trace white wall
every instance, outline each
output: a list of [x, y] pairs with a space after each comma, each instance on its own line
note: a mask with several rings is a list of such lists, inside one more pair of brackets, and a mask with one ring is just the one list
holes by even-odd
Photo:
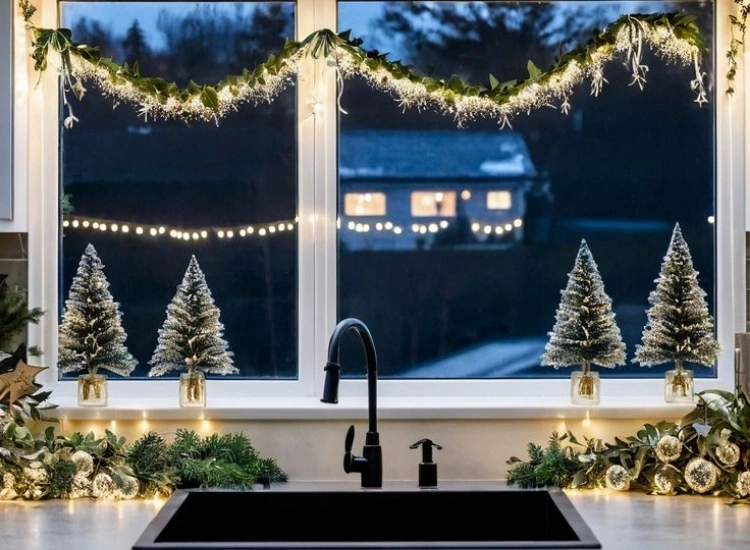
[[[646, 423], [657, 423], [661, 418], [644, 419], [559, 420], [553, 419], [417, 420], [383, 420], [378, 425], [383, 450], [384, 482], [417, 480], [421, 451], [408, 448], [413, 443], [426, 436], [444, 448], [433, 452], [433, 457], [438, 466], [438, 480], [505, 480], [509, 467], [505, 462], [514, 455], [526, 461], [528, 441], [545, 446], [554, 430], [562, 433], [568, 428], [580, 439], [586, 436], [612, 441], [615, 436], [626, 437], [634, 434]], [[305, 420], [147, 421], [63, 420], [57, 430], [68, 435], [77, 431], [85, 434], [91, 431], [100, 436], [108, 429], [132, 442], [145, 433], [153, 430], [169, 440], [178, 428], [192, 429], [201, 434], [243, 432], [248, 435], [254, 447], [261, 457], [274, 459], [293, 481], [352, 481], [358, 474], [344, 474], [342, 465], [345, 433], [352, 423], [356, 431], [353, 452], [360, 456], [367, 424], [365, 420]]]

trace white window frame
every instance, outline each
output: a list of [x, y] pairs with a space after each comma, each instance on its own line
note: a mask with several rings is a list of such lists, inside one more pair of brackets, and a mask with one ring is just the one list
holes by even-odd
[[[298, 88], [299, 198], [299, 378], [293, 381], [209, 380], [207, 409], [198, 412], [178, 409], [175, 380], [113, 380], [107, 409], [86, 412], [75, 406], [75, 381], [58, 381], [56, 373], [58, 301], [58, 106], [57, 79], [52, 62], [39, 83], [30, 58], [30, 45], [16, 4], [14, 22], [16, 34], [14, 57], [16, 89], [25, 90], [24, 100], [15, 102], [14, 155], [16, 186], [24, 187], [28, 195], [29, 287], [30, 305], [42, 307], [46, 313], [39, 324], [29, 326], [28, 343], [43, 348], [42, 366], [50, 367], [36, 378], [54, 392], [51, 400], [62, 407], [68, 417], [113, 418], [191, 418], [201, 415], [217, 418], [224, 413], [235, 418], [329, 418], [367, 415], [365, 380], [342, 380], [339, 406], [320, 405], [328, 339], [338, 320], [336, 307], [337, 129], [336, 81], [334, 72], [324, 66], [324, 62], [308, 60], [301, 71]], [[602, 400], [598, 410], [570, 406], [569, 378], [538, 380], [380, 380], [378, 386], [379, 407], [392, 418], [501, 417], [509, 418], [558, 417], [606, 414], [611, 417], [642, 417], [667, 411], [679, 415], [675, 405], [663, 405], [663, 379], [608, 379], [605, 368], [602, 377]], [[733, 0], [718, 0], [716, 17], [715, 86], [715, 108], [717, 145], [716, 158], [718, 188], [716, 193], [717, 253], [717, 331], [723, 350], [718, 362], [718, 378], [696, 379], [696, 391], [713, 388], [734, 389], [734, 332], [745, 331], [745, 187], [746, 183], [745, 136], [746, 87], [742, 55], [733, 97], [722, 92], [728, 88], [726, 52], [730, 35], [729, 13], [734, 11]], [[298, 40], [321, 28], [336, 28], [336, 0], [298, 0], [296, 28]], [[38, 26], [57, 27], [56, 0], [36, 0]]]

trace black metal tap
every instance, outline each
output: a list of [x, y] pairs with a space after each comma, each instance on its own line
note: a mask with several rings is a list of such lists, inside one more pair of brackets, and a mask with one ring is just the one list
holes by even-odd
[[354, 425], [350, 426], [345, 439], [344, 471], [348, 473], [355, 472], [361, 473], [361, 487], [366, 488], [382, 488], [382, 450], [377, 429], [377, 363], [375, 347], [370, 331], [362, 321], [354, 318], [348, 318], [339, 322], [335, 328], [329, 341], [328, 354], [328, 361], [325, 367], [326, 374], [321, 402], [334, 404], [338, 402], [338, 389], [340, 377], [339, 350], [341, 337], [347, 331], [352, 328], [359, 336], [363, 344], [366, 358], [368, 393], [368, 407], [369, 429], [366, 435], [365, 443], [361, 457], [353, 455], [351, 451], [354, 438]]

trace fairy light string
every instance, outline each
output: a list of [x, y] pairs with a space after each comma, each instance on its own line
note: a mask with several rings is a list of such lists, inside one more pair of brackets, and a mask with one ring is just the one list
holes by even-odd
[[[694, 17], [678, 14], [630, 14], [621, 16], [592, 37], [587, 44], [562, 55], [553, 67], [545, 72], [528, 61], [529, 76], [502, 83], [490, 74], [488, 87], [465, 82], [455, 75], [446, 80], [423, 76], [397, 61], [389, 61], [386, 55], [361, 48], [362, 40], [352, 38], [349, 31], [337, 34], [328, 29], [317, 30], [300, 41], [287, 40], [280, 52], [241, 74], [227, 76], [214, 86], [191, 83], [183, 89], [158, 77], [141, 76], [133, 66], [118, 64], [101, 56], [97, 47], [75, 43], [69, 29], [38, 28], [30, 22], [35, 10], [27, 0], [21, 0], [22, 12], [31, 36], [36, 70], [42, 72], [48, 68], [50, 51], [58, 53], [63, 93], [73, 93], [79, 100], [87, 93], [83, 82], [93, 82], [116, 103], [130, 103], [144, 119], [172, 119], [218, 121], [244, 104], [270, 103], [288, 86], [294, 83], [302, 61], [308, 57], [324, 60], [344, 79], [360, 75], [375, 89], [391, 94], [403, 109], [431, 109], [453, 118], [459, 126], [480, 118], [495, 119], [501, 127], [508, 125], [513, 117], [544, 107], [554, 107], [566, 114], [570, 108], [570, 99], [577, 85], [589, 81], [592, 96], [597, 96], [605, 85], [604, 66], [615, 59], [621, 59], [632, 75], [631, 85], [644, 86], [648, 69], [643, 60], [644, 47], [648, 46], [665, 63], [677, 63], [692, 68], [690, 86], [699, 105], [708, 103], [701, 60], [706, 47]], [[68, 112], [64, 120], [65, 127], [72, 127], [77, 120], [68, 101], [63, 99]]]
[[[163, 224], [147, 224], [92, 217], [65, 215], [62, 224], [65, 231], [86, 231], [94, 233], [106, 233], [125, 237], [134, 236], [149, 238], [162, 238], [188, 242], [207, 241], [213, 239], [229, 241], [238, 238], [263, 238], [295, 231], [299, 223], [299, 218], [252, 224], [216, 227], [185, 228]], [[344, 223], [339, 219], [336, 226], [339, 231], [362, 234], [374, 233], [389, 234], [396, 236], [415, 234], [421, 235], [434, 234], [444, 231], [456, 223], [456, 220], [443, 220], [420, 223], [401, 224], [390, 220], [366, 221], [357, 221], [350, 219]], [[472, 220], [469, 227], [477, 238], [486, 238], [490, 236], [508, 236], [523, 226], [521, 218], [511, 220], [499, 221], [494, 220], [488, 221]]]

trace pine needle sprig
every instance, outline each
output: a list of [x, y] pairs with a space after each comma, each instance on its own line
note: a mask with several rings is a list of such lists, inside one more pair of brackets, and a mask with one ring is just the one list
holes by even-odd
[[0, 351], [4, 351], [9, 344], [12, 338], [26, 327], [28, 323], [38, 324], [44, 312], [41, 308], [36, 307], [31, 309], [28, 306], [26, 293], [22, 290], [16, 289], [7, 290], [0, 286]]
[[575, 459], [575, 454], [571, 452], [570, 448], [560, 443], [570, 436], [569, 432], [560, 437], [555, 431], [550, 438], [546, 449], [534, 443], [528, 443], [529, 460], [525, 462], [516, 457], [512, 457], [506, 462], [513, 467], [509, 470], [507, 480], [509, 484], [515, 484], [523, 488], [538, 488], [554, 486], [565, 487], [572, 483], [576, 474], [580, 469], [580, 464]]
[[133, 471], [134, 476], [139, 480], [141, 494], [147, 498], [162, 495], [167, 496], [172, 493], [176, 485], [175, 473], [168, 463], [167, 458], [167, 441], [161, 436], [154, 432], [148, 432], [127, 449], [127, 459]]
[[287, 474], [280, 468], [275, 459], [271, 458], [261, 458], [257, 460], [255, 471], [256, 482], [261, 484], [265, 487], [269, 487], [272, 483], [285, 482], [288, 480]]
[[175, 463], [186, 458], [195, 458], [200, 457], [202, 441], [201, 437], [193, 430], [180, 428], [176, 430], [174, 439], [167, 451], [167, 456], [170, 463]]

